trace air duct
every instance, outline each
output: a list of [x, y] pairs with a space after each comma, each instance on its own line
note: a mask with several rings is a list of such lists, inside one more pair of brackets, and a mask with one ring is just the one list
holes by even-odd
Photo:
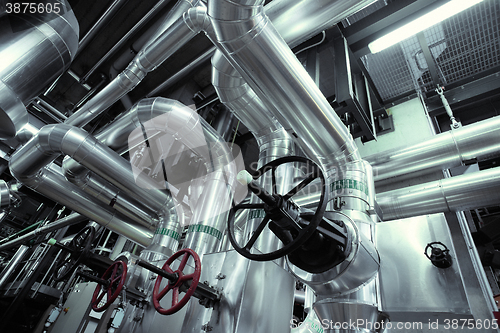
[[384, 220], [400, 219], [410, 217], [443, 212], [453, 212], [467, 210], [494, 205], [500, 204], [500, 167], [490, 169], [443, 179], [436, 181], [377, 194], [378, 203], [383, 212]]
[[17, 132], [28, 122], [28, 115], [25, 106], [33, 98], [41, 93], [47, 85], [51, 83], [68, 68], [77, 51], [79, 30], [77, 21], [67, 1], [63, 0], [56, 0], [51, 3], [60, 5], [60, 13], [42, 14], [28, 14], [4, 15], [0, 17], [0, 56], [1, 60], [0, 69], [0, 139], [13, 138]]
[[412, 178], [424, 174], [445, 169], [478, 162], [500, 156], [500, 116], [489, 119], [436, 135], [431, 139], [415, 145], [398, 149], [394, 149], [366, 157], [367, 161], [373, 166], [375, 183], [389, 182], [391, 178], [398, 177], [393, 180], [400, 180], [404, 178]]

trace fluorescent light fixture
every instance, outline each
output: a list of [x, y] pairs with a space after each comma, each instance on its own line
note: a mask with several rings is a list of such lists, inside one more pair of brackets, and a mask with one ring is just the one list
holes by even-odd
[[372, 42], [368, 46], [372, 53], [377, 53], [410, 37], [466, 9], [484, 0], [452, 0], [426, 14], [403, 26]]

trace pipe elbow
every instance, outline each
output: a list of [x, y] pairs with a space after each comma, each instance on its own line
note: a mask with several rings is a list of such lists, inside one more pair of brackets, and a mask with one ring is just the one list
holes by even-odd
[[183, 14], [183, 18], [186, 25], [191, 30], [195, 33], [200, 33], [198, 32], [205, 31], [209, 36], [213, 30], [211, 21], [207, 14], [207, 9], [203, 6], [197, 6], [190, 9]]

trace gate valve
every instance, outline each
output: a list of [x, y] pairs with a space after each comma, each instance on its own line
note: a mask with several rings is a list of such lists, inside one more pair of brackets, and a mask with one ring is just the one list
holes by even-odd
[[[101, 278], [98, 278], [92, 275], [81, 272], [78, 274], [88, 279], [98, 283], [92, 297], [91, 304], [93, 310], [97, 312], [101, 312], [107, 309], [116, 299], [122, 290], [127, 276], [127, 264], [122, 261], [116, 261], [105, 271]], [[101, 302], [104, 298], [105, 300], [104, 304], [100, 306]]]
[[[157, 312], [164, 315], [169, 315], [177, 312], [186, 305], [192, 295], [199, 299], [201, 304], [206, 307], [210, 307], [220, 300], [221, 295], [218, 291], [205, 284], [199, 284], [201, 272], [201, 264], [199, 256], [191, 249], [186, 248], [179, 251], [172, 255], [165, 263], [161, 269], [143, 260], [136, 261], [138, 265], [151, 271], [158, 275], [153, 290], [153, 304]], [[170, 291], [172, 291], [172, 298], [171, 307], [166, 309], [161, 306], [160, 302]], [[194, 262], [194, 272], [189, 274], [183, 272], [190, 257]], [[173, 262], [182, 256], [182, 258], [177, 270], [173, 271], [170, 267]], [[164, 288], [160, 290], [160, 286], [164, 277], [169, 281]], [[180, 292], [184, 292], [186, 294], [179, 300]]]
[[48, 244], [59, 248], [63, 251], [61, 256], [59, 256], [55, 264], [54, 280], [58, 282], [69, 277], [82, 262], [89, 257], [91, 246], [95, 236], [95, 228], [91, 226], [87, 226], [75, 235], [68, 245], [66, 245], [59, 243], [54, 239], [49, 240]]
[[[292, 156], [277, 159], [263, 166], [252, 175], [244, 170], [239, 173], [237, 178], [239, 182], [245, 185], [262, 201], [261, 203], [241, 204], [235, 206], [229, 211], [228, 224], [228, 237], [235, 250], [246, 258], [257, 261], [263, 261], [274, 260], [284, 256], [296, 250], [308, 240], [315, 232], [323, 218], [326, 206], [325, 178], [321, 169], [316, 163], [304, 157]], [[275, 172], [278, 167], [284, 164], [297, 162], [305, 164], [311, 172], [298, 184], [283, 195], [277, 194]], [[258, 209], [264, 211], [264, 217], [246, 244], [242, 246], [236, 241], [234, 226], [236, 211], [246, 209]], [[302, 209], [291, 200], [293, 196], [304, 189], [315, 179], [320, 179], [321, 195], [316, 209], [313, 213], [309, 210]], [[283, 247], [268, 253], [251, 253], [251, 249], [264, 230], [266, 226], [282, 241]], [[257, 181], [262, 175], [271, 170], [272, 193], [267, 192]]]
[[[426, 245], [425, 252], [424, 252], [427, 257], [431, 261], [433, 265], [439, 268], [447, 268], [452, 266], [452, 259], [449, 253], [449, 249], [441, 242], [432, 242]], [[428, 253], [431, 249], [430, 254]]]

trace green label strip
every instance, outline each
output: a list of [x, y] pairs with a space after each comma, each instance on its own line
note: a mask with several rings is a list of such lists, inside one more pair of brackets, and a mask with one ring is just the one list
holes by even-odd
[[199, 224], [194, 224], [196, 225], [191, 225], [189, 226], [187, 231], [188, 233], [193, 232], [200, 232], [208, 234], [215, 237], [220, 241], [221, 240], [223, 235], [221, 231], [210, 226]]
[[364, 183], [356, 180], [348, 179], [344, 179], [342, 180], [338, 180], [331, 184], [330, 190], [331, 192], [339, 190], [347, 189], [351, 189], [358, 190], [368, 195], [368, 186]]
[[180, 237], [179, 233], [173, 230], [165, 228], [158, 228], [157, 230], [156, 228], [155, 234], [159, 234], [168, 236], [174, 238], [175, 240], [179, 240], [179, 236]]
[[262, 218], [264, 217], [266, 213], [265, 213], [264, 209], [254, 209], [249, 212], [247, 220], [250, 220], [256, 218]]

